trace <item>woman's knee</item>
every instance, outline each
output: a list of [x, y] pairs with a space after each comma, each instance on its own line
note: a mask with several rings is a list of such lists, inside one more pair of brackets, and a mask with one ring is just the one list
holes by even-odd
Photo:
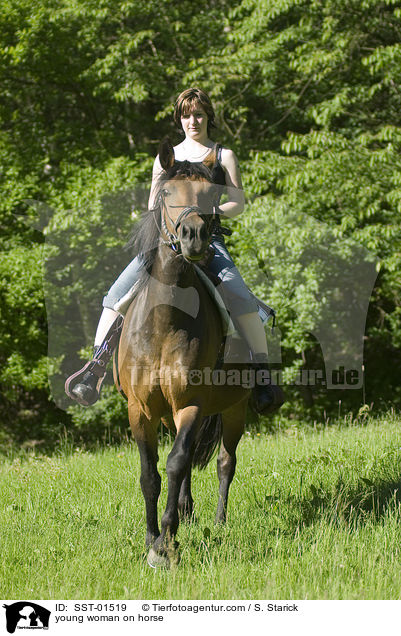
[[142, 266], [142, 260], [141, 255], [137, 255], [123, 271], [110, 288], [103, 300], [103, 306], [107, 308], [114, 309], [115, 304], [127, 293], [139, 278]]

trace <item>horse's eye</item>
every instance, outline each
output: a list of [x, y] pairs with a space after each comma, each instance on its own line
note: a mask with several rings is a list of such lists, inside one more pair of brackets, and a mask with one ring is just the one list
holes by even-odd
[[167, 188], [163, 188], [162, 190], [162, 194], [164, 197], [169, 195], [170, 193], [170, 192]]

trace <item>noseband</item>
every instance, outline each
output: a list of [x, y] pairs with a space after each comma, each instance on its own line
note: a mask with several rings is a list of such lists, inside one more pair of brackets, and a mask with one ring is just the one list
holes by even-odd
[[[208, 225], [208, 229], [210, 230], [213, 220], [213, 214], [205, 214], [199, 206], [189, 206], [184, 208], [175, 222], [173, 220], [169, 214], [167, 205], [166, 205], [163, 197], [161, 195], [161, 228], [167, 237], [167, 240], [162, 242], [169, 245], [176, 253], [179, 250], [180, 240], [178, 236], [178, 229], [184, 219], [193, 213], [198, 214]], [[166, 215], [174, 229], [174, 233], [169, 231], [166, 221]], [[212, 220], [208, 224], [206, 216], [207, 218]]]

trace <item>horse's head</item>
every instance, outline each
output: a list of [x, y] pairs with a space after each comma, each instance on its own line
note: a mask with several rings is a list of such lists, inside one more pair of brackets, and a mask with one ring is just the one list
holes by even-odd
[[204, 257], [209, 245], [213, 223], [213, 212], [217, 197], [217, 187], [211, 180], [211, 172], [207, 165], [185, 161], [181, 162], [175, 160], [173, 148], [169, 140], [164, 140], [161, 144], [159, 150], [160, 162], [164, 172], [160, 180], [160, 199], [162, 228], [172, 246], [180, 245], [182, 254], [186, 260], [194, 262], [200, 260]]

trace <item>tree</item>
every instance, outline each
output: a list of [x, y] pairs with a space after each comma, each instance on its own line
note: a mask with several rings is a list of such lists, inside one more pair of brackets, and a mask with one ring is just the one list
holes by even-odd
[[[239, 147], [245, 171], [244, 182], [249, 194], [269, 197], [268, 215], [275, 209], [291, 211], [291, 219], [298, 216], [302, 224], [310, 217], [328, 225], [339, 243], [351, 240], [377, 257], [379, 272], [369, 311], [365, 344], [367, 383], [366, 399], [399, 400], [400, 285], [399, 262], [401, 234], [399, 219], [400, 205], [400, 136], [399, 117], [401, 96], [398, 87], [401, 24], [399, 3], [395, 1], [359, 0], [322, 3], [314, 0], [244, 0], [227, 17], [227, 44], [219, 58], [214, 58], [207, 71], [211, 86], [219, 68], [223, 69], [213, 92], [223, 100], [224, 117], [234, 137], [240, 139]], [[271, 245], [269, 253], [261, 248], [254, 266], [267, 260], [284, 273], [275, 279], [275, 287], [287, 290], [287, 261], [281, 259], [286, 249]], [[242, 235], [255, 216], [255, 207], [249, 204], [248, 217], [235, 222], [236, 230], [231, 244], [243, 269], [248, 269], [249, 251], [243, 249]], [[305, 333], [299, 320], [291, 325], [282, 299], [276, 308], [284, 320], [284, 328]], [[309, 246], [309, 235], [302, 244], [301, 231], [297, 246], [300, 264]], [[316, 357], [316, 342], [304, 343], [304, 359]], [[285, 356], [292, 360], [296, 349], [294, 342], [283, 341]], [[294, 234], [292, 222], [286, 229], [286, 217], [282, 217], [282, 240]], [[305, 290], [306, 296], [316, 292], [317, 276], [311, 276]], [[384, 359], [390, 355], [393, 369], [385, 369]], [[201, 62], [199, 72], [187, 75], [196, 80], [204, 70]], [[264, 221], [269, 228], [269, 216]]]

